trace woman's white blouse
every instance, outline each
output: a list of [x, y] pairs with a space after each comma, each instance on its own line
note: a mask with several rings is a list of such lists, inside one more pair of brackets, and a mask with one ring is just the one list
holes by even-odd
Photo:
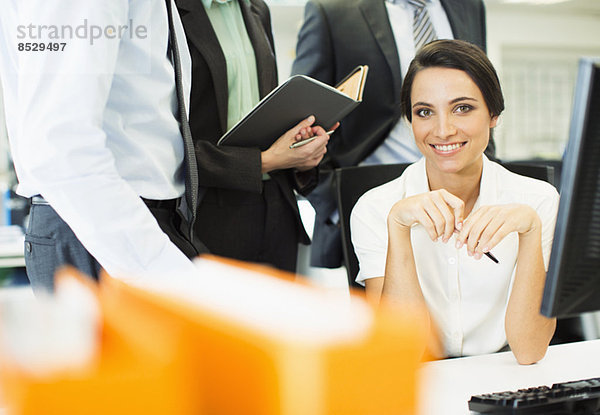
[[[466, 246], [456, 250], [454, 236], [446, 243], [432, 241], [422, 226], [418, 225], [411, 230], [411, 238], [419, 282], [430, 313], [438, 327], [447, 356], [474, 355], [495, 352], [507, 344], [504, 323], [505, 313], [514, 276], [518, 247], [518, 237], [516, 233], [510, 234], [491, 251], [498, 260], [498, 265], [484, 255], [479, 261], [467, 255]], [[362, 284], [366, 279], [384, 276], [387, 251], [387, 216], [394, 203], [401, 199], [429, 191], [424, 158], [407, 168], [399, 178], [371, 190], [360, 198], [351, 214], [351, 232], [353, 245], [359, 261], [360, 270], [356, 280]], [[515, 203], [527, 204], [536, 210], [542, 221], [542, 246], [544, 261], [547, 270], [559, 200], [558, 191], [549, 183], [515, 174], [484, 157], [480, 194], [472, 211], [482, 206]]]

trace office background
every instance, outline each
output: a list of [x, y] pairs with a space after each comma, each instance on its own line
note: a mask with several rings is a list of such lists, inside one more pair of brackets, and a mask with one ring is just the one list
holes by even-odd
[[[568, 137], [572, 100], [579, 56], [600, 56], [600, 0], [484, 0], [487, 14], [487, 51], [500, 76], [506, 102], [506, 109], [495, 132], [498, 157], [504, 160], [528, 160], [537, 159], [560, 160]], [[302, 22], [305, 0], [266, 0], [271, 10], [279, 72], [279, 79], [282, 83], [289, 75], [294, 57], [297, 33]], [[300, 247], [299, 272], [333, 285], [343, 284], [343, 271], [309, 268], [308, 263], [308, 249]], [[309, 233], [313, 223], [314, 213], [307, 202], [300, 201], [301, 211]]]
[[[503, 0], [484, 0], [487, 12], [488, 54], [498, 71], [504, 90], [507, 109], [495, 134], [498, 154], [503, 159], [560, 158], [567, 139], [573, 89], [577, 68], [578, 57], [584, 55], [600, 56], [600, 0], [531, 0], [527, 1]], [[303, 17], [304, 0], [266, 0], [271, 9], [280, 81], [284, 81], [289, 74], [295, 51], [296, 36]]]
[[[600, 56], [600, 0], [484, 0], [487, 9], [488, 55], [498, 70], [504, 91], [507, 109], [495, 134], [498, 156], [506, 160], [541, 159], [560, 160], [568, 136], [573, 92], [579, 56]], [[505, 353], [435, 362], [425, 367], [425, 381], [433, 379], [433, 383], [419, 385], [420, 400], [426, 403], [421, 414], [464, 413], [466, 402], [472, 394], [502, 390], [508, 390], [553, 382], [598, 376], [598, 360], [594, 359], [600, 339], [591, 344], [585, 342], [554, 346], [550, 350], [544, 364], [527, 367], [514, 365], [512, 355]], [[282, 83], [289, 74], [294, 55], [296, 36], [302, 20], [305, 0], [266, 0], [271, 9], [279, 71], [279, 79]], [[299, 271], [336, 290], [346, 287], [345, 270], [308, 269], [308, 247], [300, 251]], [[2, 97], [0, 92], [0, 192], [4, 192], [14, 183], [4, 121]], [[312, 227], [310, 206], [305, 200], [300, 203], [308, 230]], [[0, 194], [0, 225], [6, 224], [5, 215], [6, 205]], [[592, 338], [600, 338], [600, 313], [596, 317]], [[0, 287], [2, 287], [3, 273], [0, 269]], [[0, 415], [5, 413], [0, 404]]]
[[[600, 56], [600, 0], [484, 0], [487, 11], [488, 54], [498, 71], [503, 86], [507, 108], [495, 133], [498, 155], [502, 160], [561, 159], [568, 135], [573, 91], [577, 68], [577, 61], [580, 56]], [[271, 9], [279, 72], [279, 81], [283, 82], [289, 75], [295, 52], [296, 36], [302, 22], [305, 0], [266, 0]], [[14, 182], [11, 166], [0, 93], [0, 190], [3, 194]], [[307, 202], [301, 204], [304, 219], [310, 232], [314, 213]], [[307, 268], [307, 254], [306, 250], [300, 252], [299, 271], [306, 274], [319, 273]], [[0, 225], [6, 224], [6, 204], [2, 203], [0, 213]]]
[[[535, 158], [560, 159], [567, 139], [573, 90], [578, 56], [600, 56], [600, 0], [484, 0], [487, 11], [488, 41], [488, 55], [498, 70], [504, 90], [507, 109], [496, 132], [498, 156], [509, 161]], [[288, 77], [294, 57], [297, 32], [301, 24], [305, 0], [266, 0], [271, 9], [279, 71], [280, 83]], [[7, 175], [10, 165], [3, 111], [0, 111], [0, 181], [4, 184], [11, 178]]]

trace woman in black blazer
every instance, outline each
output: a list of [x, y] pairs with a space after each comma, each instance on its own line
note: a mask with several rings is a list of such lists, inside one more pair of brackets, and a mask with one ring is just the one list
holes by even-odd
[[[316, 167], [326, 151], [328, 136], [321, 127], [310, 126], [308, 121], [281, 137], [268, 149], [225, 146], [216, 146], [217, 140], [228, 130], [227, 113], [229, 94], [226, 59], [203, 2], [199, 0], [177, 0], [177, 5], [185, 29], [192, 60], [192, 86], [190, 108], [190, 125], [195, 145], [202, 197], [198, 207], [195, 234], [213, 254], [254, 262], [266, 263], [288, 271], [295, 271], [298, 243], [310, 243], [301, 221], [294, 190], [304, 194], [315, 186], [317, 178]], [[259, 95], [261, 99], [277, 86], [277, 74], [269, 9], [262, 0], [229, 0], [237, 3], [246, 28], [246, 32], [254, 50]], [[289, 149], [290, 142], [311, 135], [319, 135], [315, 141], [295, 149]], [[213, 3], [209, 7], [222, 7], [220, 3]]]

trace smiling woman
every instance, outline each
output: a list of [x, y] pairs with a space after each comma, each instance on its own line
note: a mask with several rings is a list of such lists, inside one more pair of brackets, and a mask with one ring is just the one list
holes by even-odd
[[489, 132], [496, 124], [498, 116], [490, 113], [481, 92], [477, 86], [465, 72], [455, 69], [433, 67], [422, 70], [415, 76], [411, 93], [412, 109], [412, 127], [418, 149], [429, 159], [429, 180], [432, 187], [442, 187], [447, 173], [458, 173], [467, 168], [472, 168], [476, 174], [481, 171], [482, 159], [481, 155], [487, 146], [489, 139]]
[[[403, 115], [411, 122], [416, 143], [423, 156], [421, 160], [408, 167], [400, 177], [368, 192], [358, 202], [351, 215], [352, 240], [361, 267], [356, 281], [366, 283], [367, 295], [374, 301], [420, 306], [438, 336], [432, 336], [431, 353], [439, 357], [470, 355], [494, 352], [509, 346], [520, 364], [530, 364], [543, 357], [555, 328], [555, 321], [538, 315], [558, 204], [558, 192], [547, 183], [514, 174], [486, 158], [483, 152], [499, 116], [504, 109], [504, 100], [496, 72], [483, 51], [474, 45], [459, 40], [438, 40], [430, 43], [420, 50], [411, 64], [402, 86], [401, 98]], [[480, 259], [492, 250], [499, 261]]]

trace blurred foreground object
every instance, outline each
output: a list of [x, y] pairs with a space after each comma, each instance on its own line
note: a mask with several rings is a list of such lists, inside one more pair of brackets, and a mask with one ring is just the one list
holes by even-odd
[[12, 293], [3, 297], [0, 301], [0, 349], [7, 360], [18, 369], [33, 376], [41, 377], [67, 370], [80, 370], [90, 365], [97, 358], [100, 335], [101, 317], [97, 297], [91, 286], [75, 278], [60, 278], [56, 286], [55, 294], [39, 295], [35, 298], [30, 288], [14, 289]]
[[387, 310], [373, 311], [361, 296], [352, 294], [350, 298], [334, 295], [329, 291], [292, 281], [291, 276], [278, 271], [230, 260], [205, 257], [197, 260], [198, 274], [193, 278], [183, 277], [136, 286], [105, 276], [100, 283], [97, 296], [102, 312], [102, 332], [98, 359], [85, 369], [58, 371], [39, 376], [19, 369], [3, 355], [4, 364], [0, 373], [5, 398], [13, 415], [112, 414], [171, 414], [251, 415], [412, 414], [416, 412], [416, 371], [424, 350], [423, 324], [410, 313]]

